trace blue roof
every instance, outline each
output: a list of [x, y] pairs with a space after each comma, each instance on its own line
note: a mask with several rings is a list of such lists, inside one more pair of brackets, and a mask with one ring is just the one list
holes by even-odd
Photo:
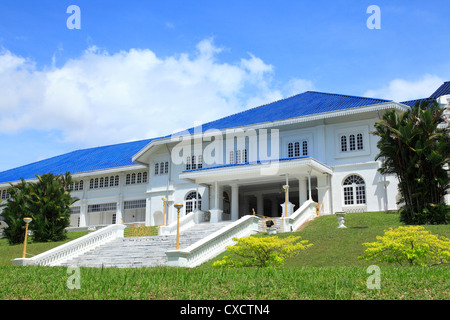
[[[391, 100], [378, 99], [327, 93], [309, 91], [304, 93], [251, 109], [222, 118], [202, 125], [202, 131], [206, 131], [210, 129], [222, 129], [240, 127], [255, 124], [288, 119], [317, 114], [347, 109], [351, 109], [381, 103], [389, 102]], [[193, 132], [194, 128], [188, 129], [188, 131]]]
[[[310, 91], [228, 116], [202, 125], [202, 130], [232, 128], [287, 119], [347, 109], [352, 109], [365, 106], [389, 102], [389, 100], [317, 92]], [[153, 140], [161, 138], [150, 139], [126, 143], [87, 149], [75, 151], [48, 159], [5, 171], [0, 173], [0, 183], [29, 179], [35, 178], [36, 174], [43, 174], [47, 173], [60, 174], [67, 172], [74, 174], [84, 172], [122, 167], [135, 164], [131, 158]], [[194, 132], [194, 128], [190, 128], [188, 132]]]
[[441, 96], [450, 94], [450, 81], [447, 81], [436, 90], [430, 97], [430, 99], [436, 99], [440, 97]]
[[153, 140], [151, 139], [143, 140], [119, 144], [79, 150], [68, 153], [5, 171], [0, 172], [0, 183], [16, 181], [22, 179], [32, 179], [39, 175], [47, 173], [62, 174], [69, 172], [72, 174], [77, 173], [135, 165], [136, 163], [132, 162], [132, 156]]

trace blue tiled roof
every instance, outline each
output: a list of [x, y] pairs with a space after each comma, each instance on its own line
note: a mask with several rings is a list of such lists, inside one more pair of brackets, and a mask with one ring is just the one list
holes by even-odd
[[430, 97], [430, 99], [436, 99], [440, 97], [441, 96], [450, 94], [450, 81], [447, 81], [433, 93]]
[[[391, 100], [376, 99], [371, 98], [343, 95], [309, 91], [304, 93], [261, 106], [238, 113], [207, 123], [202, 125], [202, 130], [206, 131], [210, 129], [222, 129], [238, 127], [261, 123], [288, 119], [346, 109], [358, 108], [359, 107], [388, 102]], [[193, 128], [187, 130], [193, 132]]]
[[76, 173], [115, 168], [134, 165], [131, 157], [153, 140], [151, 139], [106, 146], [79, 150], [68, 153], [5, 171], [0, 172], [0, 183], [15, 181], [22, 179], [31, 179], [36, 177], [36, 174], [40, 175], [45, 173], [64, 174], [65, 172]]
[[407, 105], [411, 107], [414, 107], [416, 103], [424, 101], [430, 102], [430, 103], [435, 100], [428, 98], [424, 98], [422, 99], [418, 99], [412, 100], [401, 102], [402, 104]]
[[[304, 93], [248, 110], [207, 123], [202, 126], [202, 131], [213, 129], [225, 129], [294, 118], [311, 115], [378, 104], [390, 101], [388, 100], [309, 91]], [[36, 174], [42, 174], [46, 173], [61, 174], [67, 171], [73, 174], [77, 173], [121, 167], [133, 165], [132, 157], [153, 140], [160, 139], [158, 138], [75, 151], [65, 154], [9, 170], [0, 173], [0, 183], [20, 180], [20, 178], [29, 179], [34, 178]], [[192, 127], [188, 132], [194, 132]]]

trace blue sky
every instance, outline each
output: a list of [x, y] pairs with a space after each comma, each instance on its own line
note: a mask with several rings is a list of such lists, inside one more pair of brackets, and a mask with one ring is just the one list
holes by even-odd
[[[308, 90], [391, 99], [401, 101], [428, 96], [444, 81], [450, 80], [450, 63], [448, 48], [450, 2], [445, 0], [413, 1], [378, 1], [350, 0], [318, 1], [284, 0], [134, 1], [72, 1], [52, 0], [43, 1], [1, 0], [0, 8], [0, 171], [77, 149], [155, 137], [193, 126], [194, 121], [204, 122]], [[367, 7], [377, 4], [381, 13], [381, 29], [367, 29]], [[71, 14], [66, 12], [70, 4], [80, 7], [81, 29], [68, 29], [66, 23]]]

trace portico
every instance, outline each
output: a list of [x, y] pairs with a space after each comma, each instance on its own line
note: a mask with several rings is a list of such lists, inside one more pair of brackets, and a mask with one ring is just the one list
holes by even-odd
[[[259, 162], [218, 166], [185, 171], [180, 174], [180, 178], [195, 183], [209, 186], [211, 198], [210, 205], [211, 222], [226, 220], [234, 221], [245, 215], [255, 213], [262, 216], [277, 217], [285, 216], [285, 207], [289, 216], [308, 199], [318, 202], [324, 214], [330, 212], [330, 177], [332, 173], [331, 168], [309, 157], [298, 157], [262, 163]], [[289, 185], [286, 195], [283, 185]], [[286, 196], [288, 205], [284, 205]]]

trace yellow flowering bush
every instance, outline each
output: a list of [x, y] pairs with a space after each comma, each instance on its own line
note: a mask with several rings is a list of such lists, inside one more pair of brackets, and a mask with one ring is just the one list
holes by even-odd
[[232, 240], [238, 242], [233, 246], [227, 246], [227, 251], [233, 254], [231, 255], [226, 255], [223, 259], [213, 263], [213, 267], [249, 267], [254, 266], [258, 267], [279, 266], [283, 265], [286, 259], [287, 258], [297, 256], [301, 251], [313, 245], [308, 243], [308, 240], [299, 240], [302, 238], [298, 236], [291, 236], [283, 238], [276, 237], [252, 237], [236, 238]]
[[404, 226], [394, 229], [385, 230], [384, 236], [377, 236], [377, 242], [363, 243], [363, 246], [367, 247], [363, 256], [360, 256], [359, 259], [372, 260], [376, 260], [381, 262], [385, 261], [391, 263], [395, 262], [400, 264], [407, 263], [411, 265], [426, 266], [430, 266], [449, 262], [450, 258], [450, 240], [444, 237], [437, 236], [426, 230], [421, 226]]

